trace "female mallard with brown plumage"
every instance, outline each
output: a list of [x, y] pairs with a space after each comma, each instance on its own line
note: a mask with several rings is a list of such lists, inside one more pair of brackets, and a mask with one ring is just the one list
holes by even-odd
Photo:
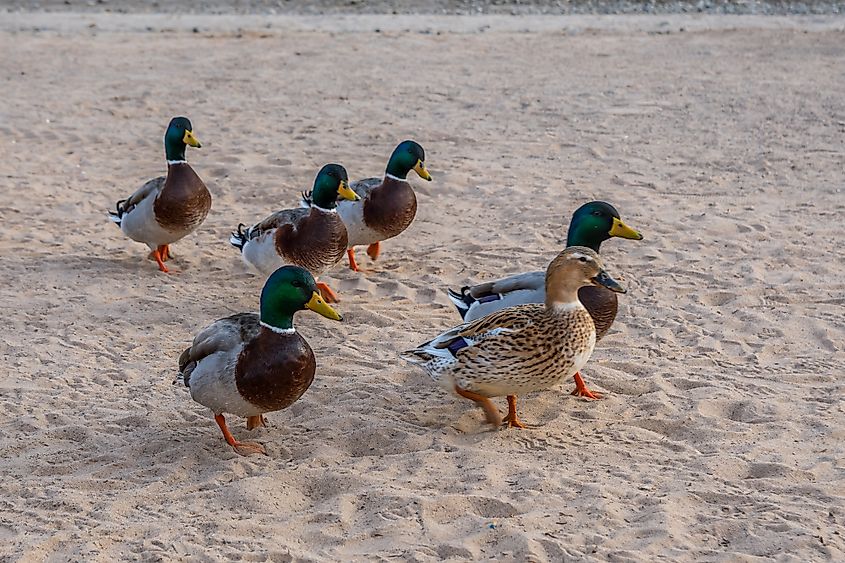
[[[424, 179], [430, 181], [431, 177], [425, 167], [425, 151], [419, 144], [411, 140], [406, 140], [399, 144], [392, 153], [383, 178], [370, 178], [357, 181], [351, 184], [351, 189], [359, 196], [360, 200], [338, 202], [338, 213], [346, 226], [348, 237], [348, 251], [349, 267], [355, 271], [359, 270], [355, 259], [354, 246], [368, 245], [367, 254], [375, 261], [380, 253], [380, 242], [396, 236], [408, 228], [415, 216], [417, 205], [415, 194], [406, 176], [412, 170]], [[311, 206], [312, 202], [306, 195], [303, 200], [303, 204]]]
[[298, 311], [310, 309], [332, 320], [342, 320], [341, 316], [322, 300], [313, 278], [308, 271], [296, 266], [284, 266], [272, 274], [265, 283], [261, 296], [260, 314], [242, 313], [218, 320], [196, 335], [191, 346], [182, 353], [179, 359], [179, 373], [194, 400], [211, 409], [227, 443], [240, 455], [264, 453], [264, 448], [259, 443], [237, 442], [227, 427], [224, 412], [246, 417], [248, 429], [266, 425], [262, 414], [287, 408], [303, 395], [312, 383], [316, 369], [315, 355], [309, 345], [294, 329], [293, 316]]
[[[354, 202], [359, 197], [349, 188], [347, 172], [340, 164], [326, 164], [317, 174], [312, 191], [305, 195], [313, 202], [309, 208], [288, 209], [276, 212], [248, 229], [241, 223], [237, 231], [232, 233], [230, 243], [241, 251], [243, 260], [266, 276], [287, 263], [305, 268], [316, 278], [341, 259], [347, 247], [347, 232], [344, 223], [338, 215], [336, 208], [337, 197]], [[327, 284], [321, 282], [317, 284], [326, 302], [336, 302], [339, 298]]]
[[130, 239], [147, 244], [151, 250], [150, 258], [154, 259], [162, 272], [169, 272], [164, 263], [171, 257], [169, 245], [179, 240], [195, 230], [205, 219], [211, 207], [212, 197], [206, 186], [185, 159], [185, 150], [187, 145], [200, 149], [201, 145], [193, 133], [191, 121], [184, 117], [176, 117], [171, 120], [164, 137], [167, 163], [167, 175], [150, 180], [128, 198], [117, 202], [115, 211], [110, 211], [109, 216]]
[[[460, 292], [449, 289], [448, 294], [465, 321], [471, 321], [507, 307], [530, 303], [543, 303], [545, 299], [545, 271], [535, 271], [515, 275], [489, 282], [463, 287]], [[616, 209], [607, 202], [593, 201], [579, 207], [573, 215], [568, 231], [567, 246], [585, 246], [598, 253], [602, 242], [614, 237], [636, 240], [643, 240], [641, 234], [624, 223]], [[580, 300], [590, 314], [595, 324], [597, 341], [602, 339], [614, 322], [618, 309], [617, 294], [603, 287], [588, 286], [579, 289], [578, 294]], [[602, 395], [587, 388], [580, 374], [576, 373], [574, 377], [576, 388], [571, 394], [598, 400]]]
[[499, 412], [490, 400], [491, 397], [507, 396], [509, 409], [506, 421], [509, 426], [523, 427], [516, 413], [517, 395], [548, 388], [578, 372], [591, 356], [596, 338], [596, 330], [591, 316], [578, 298], [578, 289], [587, 286], [601, 286], [618, 293], [624, 293], [624, 289], [604, 271], [598, 254], [587, 247], [570, 247], [561, 252], [548, 266], [545, 277], [545, 305], [529, 304], [500, 310], [480, 319], [460, 325], [403, 354], [404, 359], [419, 365], [437, 382], [446, 388], [478, 403], [484, 409], [488, 422], [497, 426], [502, 422]]

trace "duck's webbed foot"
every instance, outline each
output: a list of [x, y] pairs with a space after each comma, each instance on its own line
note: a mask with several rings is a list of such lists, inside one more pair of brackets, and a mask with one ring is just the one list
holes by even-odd
[[498, 410], [489, 398], [479, 394], [463, 389], [456, 385], [455, 390], [458, 394], [477, 403], [483, 408], [488, 422], [496, 427], [500, 426], [502, 423], [502, 419]]
[[571, 395], [591, 399], [597, 400], [602, 398], [602, 395], [600, 393], [591, 391], [586, 385], [581, 377], [580, 373], [577, 371], [573, 377], [576, 385], [576, 389], [571, 392]]
[[509, 410], [508, 414], [504, 420], [504, 424], [509, 428], [514, 427], [525, 429], [525, 426], [518, 417], [516, 407], [517, 399], [517, 395], [509, 395], [507, 398]]
[[266, 451], [263, 445], [251, 442], [237, 442], [227, 427], [225, 419], [222, 414], [216, 414], [215, 419], [223, 434], [226, 441], [239, 455], [246, 456], [254, 454], [266, 454]]

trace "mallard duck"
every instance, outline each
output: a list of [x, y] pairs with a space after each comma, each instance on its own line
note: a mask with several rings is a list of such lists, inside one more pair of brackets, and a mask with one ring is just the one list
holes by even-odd
[[[414, 219], [417, 205], [414, 192], [407, 180], [407, 174], [413, 170], [423, 179], [431, 182], [431, 177], [425, 166], [425, 150], [417, 143], [411, 140], [405, 140], [397, 146], [389, 159], [384, 177], [363, 179], [352, 183], [350, 187], [361, 199], [354, 201], [340, 201], [337, 207], [338, 213], [346, 226], [348, 237], [348, 251], [349, 267], [355, 271], [359, 270], [355, 259], [354, 246], [368, 245], [367, 254], [375, 261], [380, 253], [380, 242], [396, 236], [405, 230]], [[302, 203], [310, 205], [310, 200], [306, 196]]]
[[260, 298], [260, 314], [241, 313], [218, 320], [200, 332], [179, 358], [179, 373], [194, 400], [211, 409], [227, 443], [240, 455], [266, 453], [260, 444], [236, 441], [225, 423], [224, 412], [246, 417], [248, 429], [266, 425], [262, 414], [287, 408], [302, 396], [312, 383], [316, 368], [314, 353], [304, 338], [297, 333], [293, 325], [293, 316], [298, 311], [310, 309], [327, 318], [340, 321], [342, 317], [321, 298], [313, 276], [305, 269], [295, 266], [284, 266], [273, 273], [266, 281]]
[[167, 175], [148, 181], [128, 198], [117, 202], [115, 211], [109, 211], [109, 216], [130, 239], [147, 244], [151, 250], [149, 257], [155, 260], [161, 272], [169, 272], [164, 262], [171, 258], [170, 245], [194, 231], [205, 219], [211, 207], [212, 197], [206, 186], [185, 159], [185, 150], [187, 145], [200, 149], [201, 145], [194, 135], [191, 122], [185, 117], [175, 117], [170, 121], [164, 137], [167, 165]]
[[476, 402], [485, 410], [487, 421], [496, 426], [502, 423], [499, 413], [490, 397], [507, 396], [509, 408], [506, 422], [509, 427], [524, 427], [516, 414], [517, 395], [548, 388], [578, 372], [590, 358], [596, 339], [595, 327], [592, 318], [578, 298], [578, 289], [584, 286], [601, 286], [615, 292], [624, 293], [624, 289], [604, 271], [598, 254], [587, 247], [574, 246], [564, 250], [549, 264], [545, 277], [545, 303], [524, 305], [502, 309], [480, 319], [462, 324], [403, 354], [405, 359], [420, 366], [438, 383], [461, 396]]
[[[504, 308], [524, 304], [545, 302], [545, 271], [534, 271], [472, 286], [464, 286], [460, 292], [448, 289], [448, 294], [465, 321], [472, 321]], [[579, 207], [573, 215], [568, 231], [567, 246], [585, 246], [598, 253], [602, 242], [613, 237], [642, 240], [642, 234], [623, 223], [616, 209], [607, 202], [593, 201]], [[616, 293], [603, 287], [587, 286], [578, 291], [579, 298], [592, 317], [596, 327], [596, 337], [599, 341], [608, 331], [617, 314], [618, 304]], [[576, 373], [574, 377], [576, 388], [571, 394], [598, 400], [602, 395], [587, 388], [580, 374]]]
[[[307, 269], [315, 278], [342, 259], [347, 246], [347, 232], [344, 223], [337, 214], [336, 203], [338, 197], [352, 201], [359, 199], [358, 195], [349, 188], [347, 170], [339, 164], [326, 164], [317, 174], [312, 191], [302, 195], [312, 203], [309, 208], [288, 209], [276, 212], [248, 229], [242, 223], [232, 235], [229, 242], [241, 251], [243, 260], [266, 276], [285, 264], [297, 265]], [[326, 284], [319, 281], [318, 286], [324, 299], [329, 302], [338, 302], [337, 294]]]

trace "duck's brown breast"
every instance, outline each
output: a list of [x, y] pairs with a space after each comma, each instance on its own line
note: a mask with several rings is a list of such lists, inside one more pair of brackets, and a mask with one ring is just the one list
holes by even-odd
[[395, 180], [391, 178], [386, 178], [381, 186], [373, 189], [364, 202], [363, 216], [365, 224], [370, 228], [384, 235], [385, 239], [393, 237], [404, 231], [413, 221], [417, 207], [416, 197], [408, 181]]
[[204, 183], [188, 163], [168, 165], [168, 173], [162, 190], [154, 202], [154, 211], [156, 220], [166, 231], [191, 231], [204, 221], [211, 207], [211, 195]]
[[267, 412], [280, 410], [289, 406], [302, 396], [312, 383], [316, 368], [315, 357], [308, 343], [297, 333], [282, 336], [262, 326], [260, 334], [246, 345], [239, 356], [235, 371], [235, 378], [238, 391], [243, 398]]
[[600, 340], [608, 331], [615, 319], [618, 309], [618, 301], [616, 293], [605, 288], [593, 286], [587, 286], [579, 288], [578, 293], [579, 299], [591, 316], [595, 325], [596, 331], [596, 341]]
[[313, 273], [319, 273], [338, 262], [346, 252], [348, 241], [347, 231], [343, 222], [336, 213], [328, 213], [312, 208], [310, 213], [295, 224], [287, 224], [276, 229], [274, 243], [277, 251], [288, 263], [297, 265], [307, 269]]

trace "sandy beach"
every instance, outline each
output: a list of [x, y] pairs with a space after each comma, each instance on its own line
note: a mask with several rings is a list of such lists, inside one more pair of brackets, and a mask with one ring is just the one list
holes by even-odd
[[[0, 12], [0, 311], [7, 327], [0, 345], [6, 375], [0, 382], [0, 558], [5, 561], [387, 561], [489, 560], [510, 561], [816, 561], [845, 559], [845, 251], [841, 242], [845, 204], [845, 19], [839, 17], [545, 16], [527, 17], [306, 16], [53, 14]], [[342, 324], [302, 312], [296, 326], [317, 353], [318, 372], [312, 388], [292, 408], [268, 415], [269, 427], [250, 432], [233, 416], [233, 432], [266, 445], [268, 456], [240, 457], [227, 447], [209, 413], [175, 382], [178, 356], [199, 330], [223, 315], [256, 310], [263, 279], [250, 273], [227, 241], [231, 229], [296, 203], [323, 163], [340, 161], [354, 178], [380, 175], [395, 143], [410, 137], [423, 144], [434, 182], [414, 182], [420, 209], [411, 228], [385, 244], [376, 263], [359, 251], [360, 274], [339, 264], [325, 278], [341, 295]], [[443, 392], [397, 354], [460, 321], [444, 289], [544, 267], [564, 245], [571, 212], [593, 198], [611, 202], [644, 241], [610, 240], [601, 247], [605, 266], [628, 286], [616, 322], [582, 373], [590, 386], [606, 394], [600, 402], [571, 397], [571, 383], [521, 399], [521, 417], [531, 428], [491, 431], [474, 405]], [[173, 275], [159, 273], [143, 246], [124, 237], [106, 217], [107, 208], [165, 169], [162, 134], [173, 115], [188, 115], [203, 146], [187, 156], [214, 196], [212, 212], [199, 231], [174, 245]]]

